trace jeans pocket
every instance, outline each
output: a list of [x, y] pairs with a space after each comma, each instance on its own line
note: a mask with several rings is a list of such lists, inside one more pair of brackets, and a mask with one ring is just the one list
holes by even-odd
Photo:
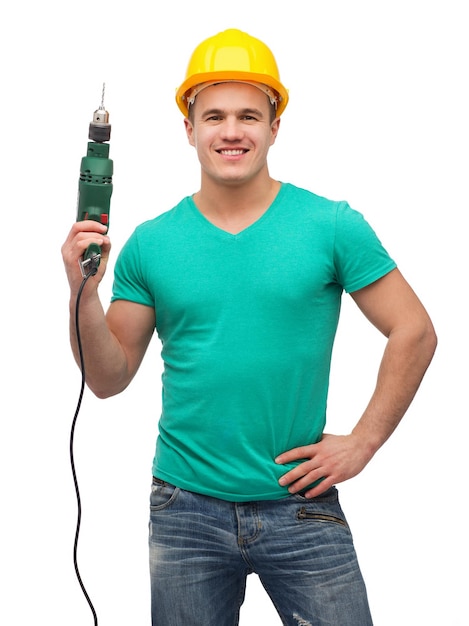
[[153, 479], [150, 496], [150, 511], [160, 511], [170, 506], [176, 499], [179, 492], [179, 488], [167, 482], [157, 479]]
[[297, 513], [297, 520], [308, 520], [312, 521], [330, 523], [334, 523], [344, 527], [348, 528], [346, 521], [343, 517], [337, 515], [333, 515], [329, 513], [321, 511], [308, 510], [307, 506], [303, 506]]

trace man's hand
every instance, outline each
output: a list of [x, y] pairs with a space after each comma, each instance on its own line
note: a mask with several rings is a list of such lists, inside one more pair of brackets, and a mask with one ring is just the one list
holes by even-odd
[[90, 244], [94, 243], [99, 245], [102, 251], [98, 272], [96, 276], [96, 282], [100, 282], [105, 272], [111, 246], [109, 237], [106, 235], [107, 227], [98, 222], [91, 220], [84, 220], [86, 221], [75, 222], [72, 227], [68, 236], [61, 249], [63, 259], [67, 276], [72, 293], [76, 293], [83, 279], [79, 266], [79, 261]]
[[353, 434], [342, 436], [324, 434], [319, 443], [298, 447], [281, 454], [275, 459], [278, 464], [284, 464], [292, 461], [303, 460], [298, 466], [281, 477], [279, 483], [283, 486], [288, 486], [289, 493], [295, 493], [305, 488], [316, 481], [322, 481], [304, 494], [309, 498], [316, 497], [337, 483], [343, 482], [357, 475], [367, 464], [371, 458], [370, 453], [366, 451], [360, 438]]

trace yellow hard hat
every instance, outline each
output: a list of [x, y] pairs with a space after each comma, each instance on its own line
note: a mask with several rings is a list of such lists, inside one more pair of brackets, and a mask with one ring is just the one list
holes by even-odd
[[278, 117], [282, 114], [288, 102], [288, 91], [280, 81], [279, 73], [276, 61], [270, 49], [261, 41], [237, 29], [228, 29], [205, 40], [197, 46], [190, 58], [186, 73], [186, 78], [176, 92], [176, 102], [182, 113], [187, 117], [189, 107], [200, 90], [208, 84], [236, 81], [250, 83], [262, 89], [276, 105]]

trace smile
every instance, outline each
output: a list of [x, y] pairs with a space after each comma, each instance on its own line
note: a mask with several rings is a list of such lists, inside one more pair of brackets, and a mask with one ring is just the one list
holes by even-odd
[[243, 154], [247, 152], [247, 150], [241, 149], [223, 149], [218, 151], [220, 154], [228, 156], [238, 156]]

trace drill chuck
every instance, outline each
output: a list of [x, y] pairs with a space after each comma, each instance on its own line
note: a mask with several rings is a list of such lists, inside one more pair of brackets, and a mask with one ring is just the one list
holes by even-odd
[[94, 112], [93, 119], [89, 126], [89, 139], [95, 142], [101, 143], [106, 142], [110, 140], [111, 129], [111, 125], [109, 123], [109, 113], [102, 108], [100, 108]]

